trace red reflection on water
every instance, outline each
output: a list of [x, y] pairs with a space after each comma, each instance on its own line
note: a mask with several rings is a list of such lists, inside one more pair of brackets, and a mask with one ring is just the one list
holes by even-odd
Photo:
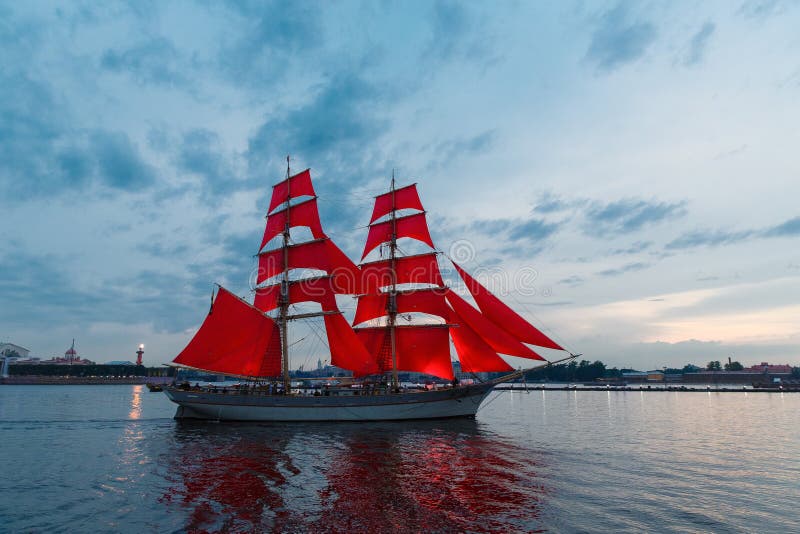
[[489, 532], [534, 531], [538, 528], [538, 499], [543, 490], [532, 481], [535, 477], [530, 459], [523, 457], [515, 447], [475, 435], [451, 434], [422, 435], [405, 433], [396, 439], [376, 439], [370, 436], [356, 436], [348, 442], [347, 448], [331, 462], [332, 469], [327, 475], [329, 486], [323, 493], [325, 508], [321, 517], [313, 526], [312, 530], [337, 532], [356, 531], [381, 532], [414, 531], [456, 531]]
[[[537, 482], [532, 452], [508, 444], [495, 437], [479, 433], [474, 422], [455, 425], [360, 425], [316, 427], [304, 426], [246, 428], [233, 426], [202, 427], [176, 442], [170, 477], [174, 485], [162, 498], [163, 504], [183, 507], [188, 513], [184, 529], [190, 532], [302, 531], [307, 532], [499, 532], [536, 531], [540, 526], [537, 502], [544, 492]], [[292, 458], [284, 451], [291, 440], [295, 452], [299, 443], [307, 443], [302, 460]], [[306, 469], [298, 480], [310, 480], [311, 486], [292, 484], [290, 478], [299, 474]], [[321, 460], [314, 469], [308, 463], [308, 454]]]
[[179, 449], [183, 453], [173, 465], [174, 472], [169, 476], [176, 484], [162, 497], [161, 502], [171, 504], [177, 501], [189, 511], [189, 517], [185, 529], [189, 532], [249, 532], [273, 529], [280, 531], [287, 521], [289, 516], [280, 488], [287, 482], [281, 468], [293, 474], [297, 472], [286, 456], [280, 452], [281, 442], [273, 442], [269, 446], [251, 441], [227, 443], [221, 446], [214, 439], [214, 432], [207, 443], [201, 443], [201, 436], [194, 439], [198, 443], [191, 443]]

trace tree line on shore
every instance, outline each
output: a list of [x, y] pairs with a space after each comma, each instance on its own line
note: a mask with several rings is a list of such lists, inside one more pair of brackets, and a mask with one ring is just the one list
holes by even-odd
[[[578, 362], [574, 360], [568, 363], [542, 367], [525, 373], [526, 380], [537, 381], [568, 382], [577, 381], [593, 381], [600, 378], [621, 378], [624, 372], [631, 372], [635, 369], [619, 369], [615, 367], [608, 368], [604, 363], [598, 360], [591, 362], [584, 360]], [[727, 362], [723, 365], [718, 361], [709, 361], [705, 369], [692, 364], [688, 364], [682, 368], [664, 368], [663, 373], [668, 374], [680, 374], [700, 372], [704, 370], [711, 371], [744, 371], [744, 366], [738, 361]], [[800, 367], [792, 367], [792, 374], [793, 378], [800, 378]]]

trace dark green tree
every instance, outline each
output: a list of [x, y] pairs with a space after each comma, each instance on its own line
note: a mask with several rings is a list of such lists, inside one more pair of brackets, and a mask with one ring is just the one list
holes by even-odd
[[719, 371], [722, 369], [721, 365], [719, 361], [709, 361], [707, 365], [706, 369], [710, 371]]
[[726, 363], [724, 366], [725, 371], [741, 371], [745, 368], [743, 366], [740, 362], [736, 361], [732, 361], [734, 362]]

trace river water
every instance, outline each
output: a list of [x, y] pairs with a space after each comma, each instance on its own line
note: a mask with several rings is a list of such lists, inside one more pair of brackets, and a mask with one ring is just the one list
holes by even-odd
[[241, 532], [264, 531], [287, 532], [610, 532], [633, 531], [682, 532], [800, 532], [800, 393], [729, 393], [540, 391], [493, 393], [474, 420], [393, 423], [323, 424], [256, 424], [179, 422], [172, 419], [174, 407], [162, 393], [150, 393], [144, 386], [1, 386], [0, 395], [0, 532]]

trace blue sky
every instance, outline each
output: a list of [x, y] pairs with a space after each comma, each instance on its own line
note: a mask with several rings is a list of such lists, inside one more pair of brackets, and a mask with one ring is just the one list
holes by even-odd
[[508, 302], [555, 334], [568, 348], [614, 365], [643, 368], [733, 357], [747, 364], [767, 360], [800, 364], [800, 221], [797, 147], [800, 127], [800, 4], [766, 0], [733, 2], [162, 2], [98, 3], [0, 2], [0, 274], [0, 338], [23, 345], [44, 358], [65, 351], [74, 336], [81, 355], [101, 362], [132, 357], [137, 343], [146, 342], [149, 363], [171, 361], [203, 318], [213, 281], [246, 296], [270, 186], [283, 177], [285, 154], [292, 153], [295, 168], [313, 167], [325, 229], [355, 259], [363, 246], [371, 196], [383, 191], [394, 168], [400, 183], [419, 182], [435, 242], [447, 253], [454, 243], [468, 251], [467, 269], [503, 271]]

